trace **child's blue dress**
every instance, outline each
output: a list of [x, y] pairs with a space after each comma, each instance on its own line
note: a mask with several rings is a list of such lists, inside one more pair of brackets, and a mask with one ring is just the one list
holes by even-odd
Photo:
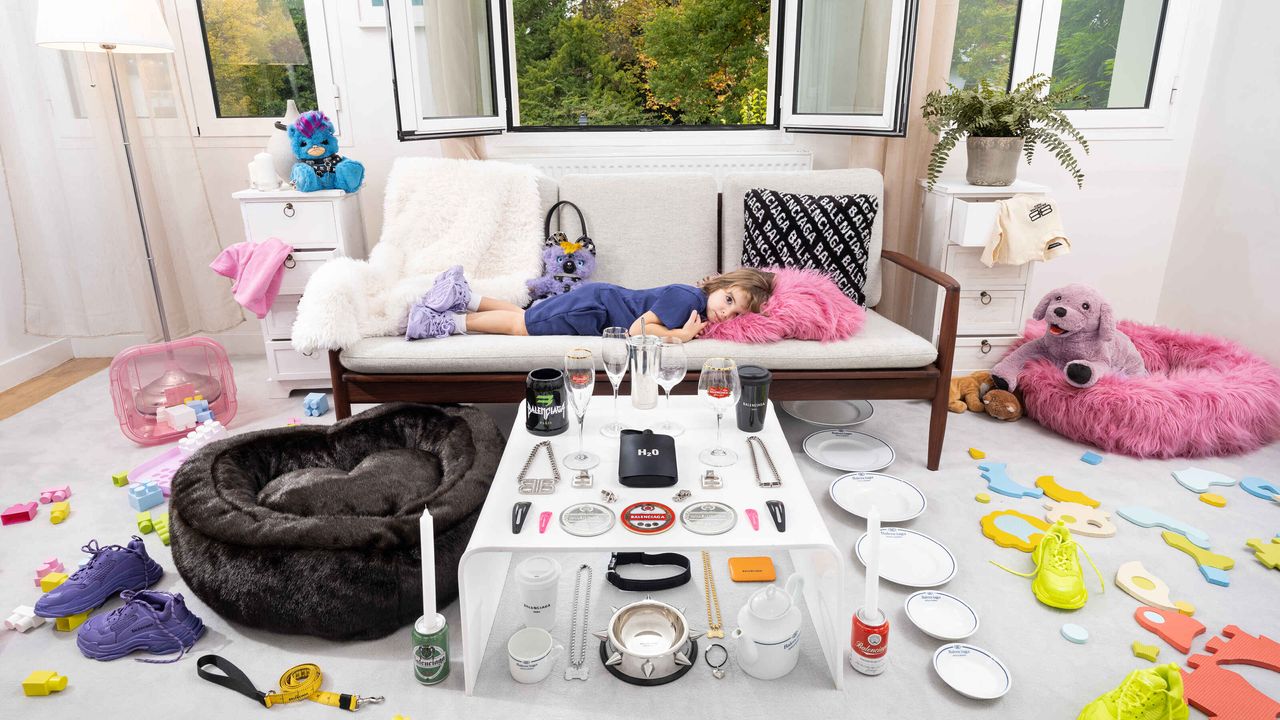
[[534, 305], [525, 312], [524, 320], [528, 335], [565, 335], [600, 336], [605, 328], [614, 326], [629, 328], [644, 312], [653, 311], [662, 325], [670, 329], [682, 328], [694, 310], [705, 316], [707, 296], [701, 289], [690, 285], [676, 284], [649, 289], [633, 290], [606, 283], [588, 283], [570, 292], [549, 298]]

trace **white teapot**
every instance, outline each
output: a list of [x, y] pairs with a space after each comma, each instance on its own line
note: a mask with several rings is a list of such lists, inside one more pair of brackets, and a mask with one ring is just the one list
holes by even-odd
[[793, 670], [799, 658], [799, 643], [802, 620], [800, 605], [803, 580], [797, 573], [786, 580], [785, 590], [771, 584], [754, 593], [738, 613], [738, 626], [731, 635], [736, 642], [736, 656], [741, 669], [752, 677], [763, 680], [770, 680], [783, 677]]

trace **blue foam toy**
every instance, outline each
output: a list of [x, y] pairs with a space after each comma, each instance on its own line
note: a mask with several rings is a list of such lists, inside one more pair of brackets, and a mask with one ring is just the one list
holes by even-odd
[[1206, 550], [1211, 548], [1209, 537], [1206, 533], [1194, 527], [1143, 506], [1130, 506], [1117, 509], [1116, 513], [1125, 519], [1141, 527], [1160, 527], [1184, 535], [1190, 542]]
[[1087, 450], [1081, 457], [1080, 460], [1088, 464], [1096, 466], [1102, 462], [1103, 458], [1102, 456]]
[[1245, 477], [1240, 482], [1240, 487], [1253, 496], [1266, 500], [1270, 500], [1280, 502], [1280, 489], [1274, 483], [1270, 483], [1258, 477]]
[[141, 484], [130, 485], [128, 489], [128, 503], [138, 512], [146, 511], [164, 502], [163, 492], [156, 481], [149, 481]]
[[1199, 570], [1207, 581], [1212, 584], [1224, 587], [1228, 587], [1230, 583], [1228, 572], [1224, 570], [1205, 565], [1199, 565]]
[[1205, 470], [1198, 468], [1185, 468], [1187, 469], [1173, 471], [1172, 474], [1176, 481], [1187, 489], [1198, 494], [1209, 492], [1212, 486], [1231, 486], [1237, 484], [1235, 479], [1217, 472]]
[[1014, 498], [1028, 497], [1037, 498], [1043, 497], [1044, 491], [1037, 487], [1028, 487], [1012, 480], [1006, 472], [1007, 464], [990, 462], [978, 465], [980, 470], [984, 471], [981, 476], [988, 484], [988, 489], [1003, 495]]
[[1083, 644], [1087, 642], [1089, 638], [1088, 630], [1082, 626], [1074, 623], [1067, 623], [1062, 626], [1060, 631], [1063, 637], [1069, 641], [1076, 644]]

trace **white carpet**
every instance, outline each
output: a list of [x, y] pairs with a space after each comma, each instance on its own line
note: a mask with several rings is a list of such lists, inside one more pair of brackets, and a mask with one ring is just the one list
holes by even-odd
[[[1280, 637], [1276, 598], [1280, 596], [1280, 572], [1263, 568], [1243, 545], [1244, 539], [1280, 533], [1280, 508], [1233, 488], [1216, 488], [1229, 502], [1222, 510], [1204, 504], [1170, 478], [1169, 471], [1192, 465], [1240, 477], [1253, 474], [1280, 481], [1280, 445], [1243, 457], [1186, 462], [1139, 461], [1110, 455], [1096, 468], [1078, 461], [1084, 448], [1047, 433], [1028, 420], [1006, 425], [973, 415], [951, 416], [942, 470], [934, 474], [923, 468], [928, 406], [917, 402], [876, 402], [876, 416], [862, 428], [887, 440], [899, 453], [889, 472], [917, 483], [928, 495], [929, 510], [907, 525], [945, 542], [960, 559], [960, 571], [943, 589], [967, 600], [981, 615], [981, 629], [968, 641], [992, 651], [1013, 670], [1013, 690], [992, 703], [964, 699], [931, 671], [931, 654], [940, 644], [911, 626], [900, 606], [911, 590], [886, 584], [881, 592], [892, 623], [888, 670], [878, 678], [864, 678], [846, 667], [844, 693], [834, 692], [816, 662], [817, 643], [807, 622], [800, 668], [783, 681], [752, 682], [730, 662], [728, 677], [717, 682], [701, 662], [686, 678], [660, 689], [633, 688], [613, 680], [592, 660], [590, 682], [562, 681], [563, 660], [543, 685], [518, 686], [507, 676], [503, 648], [510, 628], [496, 625], [474, 699], [463, 696], [460, 659], [446, 684], [426, 689], [412, 681], [408, 628], [380, 641], [342, 644], [250, 630], [221, 620], [187, 592], [187, 601], [210, 629], [189, 657], [171, 666], [85, 660], [69, 634], [55, 632], [50, 623], [27, 634], [0, 632], [3, 717], [77, 718], [217, 718], [258, 716], [339, 717], [339, 710], [306, 705], [265, 710], [243, 697], [196, 678], [193, 657], [215, 651], [236, 663], [264, 691], [292, 664], [316, 661], [324, 671], [327, 691], [386, 696], [386, 704], [359, 711], [362, 717], [475, 718], [723, 717], [1074, 718], [1085, 703], [1118, 683], [1129, 670], [1148, 664], [1131, 656], [1128, 645], [1135, 639], [1162, 647], [1160, 661], [1182, 661], [1184, 657], [1133, 622], [1134, 600], [1112, 586], [1116, 567], [1135, 558], [1171, 585], [1174, 598], [1192, 602], [1209, 631], [1195, 642], [1195, 652], [1224, 625], [1233, 623], [1252, 633]], [[0, 504], [27, 501], [50, 485], [72, 485], [72, 515], [63, 525], [51, 526], [46, 505], [34, 522], [0, 528], [0, 612], [35, 601], [34, 569], [53, 554], [74, 568], [83, 542], [122, 543], [136, 530], [123, 490], [111, 485], [110, 473], [130, 468], [157, 452], [129, 444], [115, 425], [103, 372], [0, 424]], [[973, 502], [984, 486], [966, 448], [981, 447], [992, 460], [1008, 462], [1011, 477], [1028, 484], [1044, 473], [1101, 500], [1105, 509], [1142, 503], [1208, 531], [1217, 551], [1236, 558], [1229, 589], [1205, 583], [1190, 557], [1164, 545], [1157, 529], [1141, 529], [1118, 518], [1116, 538], [1081, 540], [1105, 575], [1108, 590], [1100, 596], [1090, 572], [1090, 603], [1072, 614], [1037, 604], [1026, 581], [991, 566], [988, 558], [1030, 571], [1029, 555], [997, 547], [979, 533], [978, 518], [1006, 506], [1035, 514], [1038, 502], [994, 496], [990, 506]], [[301, 413], [301, 393], [287, 400], [265, 399], [262, 360], [236, 360], [240, 408], [233, 432], [276, 426]], [[827, 497], [826, 487], [837, 474], [802, 457], [798, 460], [837, 544], [848, 549], [865, 528], [862, 520], [842, 513]], [[36, 669], [56, 670], [70, 678], [68, 690], [48, 698], [23, 698], [19, 683]], [[606, 558], [592, 558], [596, 573], [593, 626], [599, 626], [621, 593], [602, 582]], [[167, 549], [151, 534], [147, 548], [167, 571], [158, 589], [186, 593]], [[718, 584], [729, 630], [748, 591], [719, 575]], [[700, 628], [703, 609], [697, 582], [671, 594]], [[1245, 666], [1239, 672], [1273, 697], [1280, 698], [1280, 675]], [[567, 645], [570, 579], [561, 586], [557, 641]], [[1093, 636], [1086, 645], [1072, 645], [1058, 635], [1064, 622], [1081, 623]], [[863, 569], [849, 553], [848, 593], [861, 598]], [[783, 415], [793, 452], [811, 428]], [[505, 430], [514, 418], [513, 405], [490, 408]], [[454, 656], [461, 658], [457, 610], [445, 611], [454, 630]], [[563, 558], [566, 575], [576, 561]]]

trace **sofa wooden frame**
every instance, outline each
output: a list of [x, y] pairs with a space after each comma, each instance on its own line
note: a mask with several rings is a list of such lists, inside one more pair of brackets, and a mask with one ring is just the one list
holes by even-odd
[[[960, 284], [952, 277], [899, 252], [882, 251], [881, 258], [943, 288], [945, 294], [936, 361], [924, 367], [844, 370], [775, 370], [769, 396], [776, 400], [896, 399], [929, 399], [932, 403], [928, 436], [927, 468], [938, 470], [948, 414], [947, 404], [957, 330]], [[329, 361], [336, 417], [342, 419], [350, 416], [352, 403], [378, 403], [398, 400], [435, 403], [468, 402], [512, 403], [524, 399], [526, 373], [462, 373], [382, 374], [355, 372], [341, 365], [340, 351], [329, 351]], [[691, 370], [687, 381], [677, 387], [677, 394], [695, 392], [698, 373]], [[600, 371], [596, 386], [598, 394], [611, 394], [612, 388], [604, 374]]]

